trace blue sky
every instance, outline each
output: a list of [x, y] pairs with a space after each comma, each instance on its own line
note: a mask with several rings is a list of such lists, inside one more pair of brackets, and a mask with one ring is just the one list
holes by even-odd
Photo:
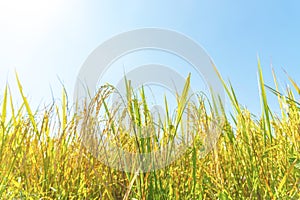
[[[50, 99], [52, 89], [55, 97], [60, 98], [61, 88], [60, 79], [66, 87], [70, 97], [72, 95], [77, 74], [81, 66], [90, 53], [100, 44], [114, 35], [134, 29], [148, 27], [155, 27], [171, 29], [184, 34], [198, 42], [211, 56], [224, 78], [231, 81], [236, 91], [241, 104], [256, 113], [260, 110], [257, 79], [257, 54], [260, 58], [267, 84], [273, 86], [271, 72], [271, 63], [277, 72], [282, 89], [287, 83], [282, 67], [297, 81], [300, 82], [300, 61], [299, 57], [300, 47], [300, 3], [296, 1], [279, 1], [275, 0], [255, 1], [201, 1], [191, 0], [183, 1], [159, 0], [145, 1], [138, 0], [122, 1], [103, 0], [99, 1], [61, 1], [57, 0], [47, 1], [28, 0], [24, 1], [13, 0], [5, 2], [0, 1], [0, 93], [3, 94], [4, 86], [7, 80], [15, 93], [15, 86], [14, 71], [17, 71], [23, 84], [24, 91], [29, 97], [32, 104], [37, 105]], [[276, 108], [275, 104], [276, 98], [270, 98], [271, 103]]]

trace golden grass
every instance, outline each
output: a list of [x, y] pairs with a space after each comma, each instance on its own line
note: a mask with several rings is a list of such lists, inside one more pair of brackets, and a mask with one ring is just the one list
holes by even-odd
[[[67, 104], [67, 97], [64, 90], [61, 105], [55, 104], [36, 112], [32, 111], [28, 102], [22, 91], [21, 83], [17, 77], [23, 103], [20, 107], [15, 108], [9, 88], [5, 89], [1, 105], [0, 142], [0, 199], [7, 199], [300, 199], [300, 118], [299, 105], [292, 91], [288, 89], [285, 96], [278, 92], [278, 88], [273, 90], [278, 99], [281, 109], [281, 116], [279, 117], [269, 109], [263, 77], [259, 66], [259, 74], [262, 102], [262, 116], [256, 117], [249, 111], [240, 106], [231, 86], [223, 83], [235, 111], [230, 121], [224, 113], [224, 119], [220, 125], [220, 136], [215, 148], [206, 157], [200, 157], [203, 146], [203, 139], [206, 135], [205, 128], [212, 117], [202, 103], [197, 107], [189, 105], [187, 101], [187, 94], [183, 93], [178, 99], [179, 109], [175, 118], [167, 117], [168, 123], [163, 123], [165, 133], [177, 133], [173, 131], [180, 122], [180, 116], [185, 108], [189, 108], [192, 121], [193, 133], [196, 139], [182, 157], [163, 169], [143, 173], [123, 172], [106, 166], [91, 154], [82, 144], [82, 138], [79, 131], [79, 121], [80, 113], [72, 113]], [[147, 111], [146, 98], [141, 91], [142, 101], [138, 101], [132, 93], [128, 93], [130, 117], [135, 117], [138, 133], [142, 133], [141, 125], [151, 126], [151, 117]], [[146, 152], [154, 148], [156, 143], [150, 143], [145, 139], [129, 138], [125, 131], [119, 134], [120, 146], [134, 152]], [[98, 100], [104, 96], [97, 96], [93, 99], [97, 106], [104, 106], [108, 119], [112, 119], [114, 115], [105, 103], [105, 99]], [[110, 120], [107, 124], [106, 135], [122, 130]], [[289, 77], [296, 91], [299, 92], [299, 86]], [[165, 140], [171, 140], [167, 134]], [[145, 120], [148, 116], [150, 121]]]

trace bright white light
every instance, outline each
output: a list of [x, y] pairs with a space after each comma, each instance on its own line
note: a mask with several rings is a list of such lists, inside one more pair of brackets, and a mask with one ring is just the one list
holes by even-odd
[[64, 7], [60, 0], [0, 0], [0, 53], [3, 57], [0, 63], [0, 66], [5, 73], [5, 68], [12, 70], [20, 67], [32, 65], [29, 61], [39, 45], [44, 41], [43, 39], [48, 36], [50, 32], [58, 23], [62, 15], [62, 10]]
[[9, 0], [5, 1], [0, 1], [0, 24], [2, 31], [13, 31], [11, 32], [17, 31], [28, 32], [34, 30], [41, 29], [45, 30], [48, 26], [52, 19], [56, 18], [56, 16], [61, 7], [63, 1], [55, 0]]

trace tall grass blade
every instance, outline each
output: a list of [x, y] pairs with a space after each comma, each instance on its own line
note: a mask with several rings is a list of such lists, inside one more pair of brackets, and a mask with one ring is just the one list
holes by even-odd
[[4, 127], [5, 125], [7, 113], [7, 98], [8, 90], [8, 86], [6, 85], [4, 93], [3, 101], [2, 106], [2, 113], [1, 120], [3, 124]]
[[285, 119], [286, 116], [284, 110], [283, 104], [281, 98], [281, 94], [280, 96], [279, 90], [277, 78], [273, 67], [272, 70], [273, 80], [274, 82], [276, 91], [275, 89], [275, 95], [277, 96], [281, 112], [281, 116]]
[[66, 128], [67, 124], [67, 111], [68, 107], [67, 102], [67, 97], [66, 90], [64, 87], [62, 94], [62, 131], [64, 132]]
[[[9, 87], [9, 91], [10, 101], [11, 113], [13, 121], [13, 124], [17, 124], [16, 116], [15, 115], [15, 111], [13, 103], [12, 94], [10, 89]], [[23, 106], [21, 106], [20, 110], [21, 109], [22, 109]], [[23, 105], [25, 104], [21, 104]]]
[[237, 100], [237, 98], [234, 91], [232, 86], [230, 82], [230, 86], [228, 87], [226, 83], [222, 77], [220, 73], [216, 67], [217, 66], [213, 65], [214, 69], [217, 74], [217, 75], [219, 78], [226, 92], [226, 93], [229, 97], [230, 101], [233, 106], [233, 107], [238, 114], [241, 114], [241, 109]]
[[288, 77], [288, 78], [291, 83], [299, 95], [300, 95], [300, 88], [293, 79], [289, 76]]
[[259, 58], [258, 59], [258, 66], [259, 80], [261, 96], [262, 106], [263, 118], [265, 118], [265, 124], [267, 127], [267, 131], [266, 135], [272, 142], [271, 125], [269, 109], [266, 92], [265, 90], [265, 86], [262, 69], [261, 66]]
[[15, 73], [16, 77], [19, 90], [20, 93], [24, 104], [26, 108], [27, 112], [29, 116], [29, 118], [33, 126], [34, 130], [34, 132], [38, 133], [37, 125], [35, 120], [34, 117], [33, 113], [31, 109], [28, 101], [23, 92], [23, 89], [21, 84], [17, 73]]

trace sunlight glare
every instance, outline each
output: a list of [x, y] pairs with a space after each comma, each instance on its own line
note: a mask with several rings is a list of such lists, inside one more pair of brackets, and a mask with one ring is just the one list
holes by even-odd
[[8, 30], [14, 31], [18, 30], [27, 31], [37, 29], [44, 29], [48, 27], [49, 23], [51, 23], [53, 19], [57, 17], [58, 12], [62, 6], [62, 1], [56, 0], [25, 0], [27, 1], [19, 0], [12, 0], [8, 1], [0, 1], [0, 21], [1, 29], [5, 30], [10, 29]]

